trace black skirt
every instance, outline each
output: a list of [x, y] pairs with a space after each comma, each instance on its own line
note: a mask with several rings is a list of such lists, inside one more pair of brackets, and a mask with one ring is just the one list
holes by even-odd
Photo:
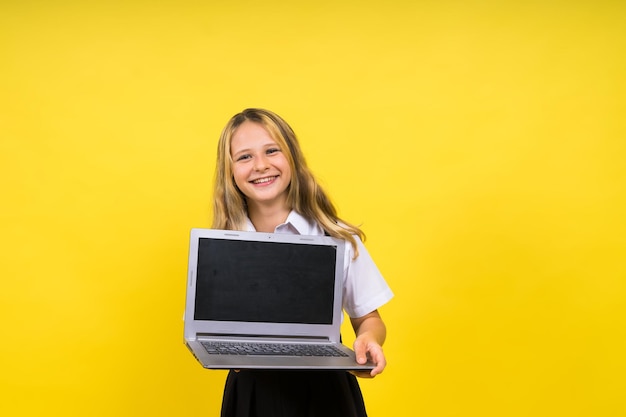
[[221, 417], [366, 417], [366, 412], [361, 391], [355, 376], [345, 371], [255, 371], [243, 370], [239, 372], [230, 371], [226, 381], [222, 406]]

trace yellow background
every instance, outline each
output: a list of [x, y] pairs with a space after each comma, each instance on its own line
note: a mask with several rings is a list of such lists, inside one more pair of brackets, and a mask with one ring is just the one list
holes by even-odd
[[378, 378], [361, 382], [371, 416], [626, 416], [625, 301], [626, 255], [626, 121], [626, 7], [619, 1], [506, 2], [474, 1], [315, 1], [300, 5], [290, 1], [192, 2], [188, 1], [50, 2], [25, 0], [0, 2], [0, 177], [2, 181], [0, 260], [0, 415], [127, 416], [218, 415], [225, 373], [201, 369], [181, 342], [189, 228], [210, 226], [211, 187], [217, 137], [229, 117], [247, 106], [262, 106], [282, 114], [298, 133], [310, 164], [346, 219], [364, 225], [368, 247], [397, 297], [380, 311], [388, 324], [388, 369]]

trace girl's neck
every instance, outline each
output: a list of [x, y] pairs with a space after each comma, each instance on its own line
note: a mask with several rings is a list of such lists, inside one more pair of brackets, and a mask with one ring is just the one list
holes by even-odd
[[266, 206], [255, 204], [248, 205], [248, 215], [257, 232], [262, 232], [273, 233], [277, 226], [285, 222], [290, 212], [289, 208], [285, 206]]

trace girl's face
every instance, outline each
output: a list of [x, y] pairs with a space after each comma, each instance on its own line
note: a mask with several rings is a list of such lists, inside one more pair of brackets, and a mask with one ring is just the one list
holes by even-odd
[[291, 171], [288, 161], [281, 148], [261, 124], [245, 120], [235, 131], [231, 139], [231, 146], [230, 150], [233, 163], [232, 169], [235, 182], [240, 191], [247, 197], [249, 205], [253, 203], [267, 205], [283, 204], [286, 209], [287, 203], [287, 192], [291, 179]]

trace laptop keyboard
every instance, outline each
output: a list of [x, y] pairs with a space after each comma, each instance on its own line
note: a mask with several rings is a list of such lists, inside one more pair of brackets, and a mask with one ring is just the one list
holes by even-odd
[[215, 341], [203, 341], [202, 344], [209, 354], [230, 355], [254, 355], [277, 356], [311, 356], [336, 357], [349, 356], [334, 346], [312, 344], [264, 343], [229, 342]]

